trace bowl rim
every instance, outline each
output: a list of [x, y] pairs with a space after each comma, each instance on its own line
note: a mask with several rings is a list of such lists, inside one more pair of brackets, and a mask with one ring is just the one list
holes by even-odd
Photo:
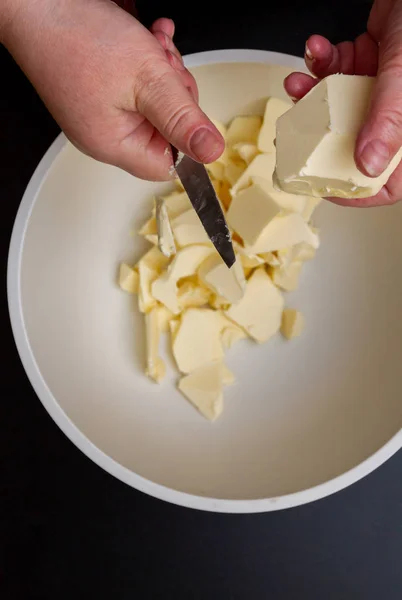
[[[18, 352], [25, 371], [34, 390], [47, 411], [65, 435], [89, 458], [108, 473], [137, 490], [159, 499], [184, 507], [206, 511], [222, 513], [259, 513], [289, 508], [305, 504], [323, 498], [356, 482], [370, 473], [386, 461], [402, 447], [402, 428], [386, 443], [365, 460], [346, 472], [323, 483], [304, 490], [276, 497], [256, 499], [225, 499], [199, 496], [172, 489], [144, 478], [117, 462], [102, 451], [83, 434], [62, 409], [43, 378], [32, 351], [26, 330], [22, 308], [20, 275], [25, 236], [30, 216], [44, 181], [54, 161], [67, 143], [66, 138], [62, 132], [45, 153], [31, 178], [25, 191], [18, 210], [13, 229], [10, 243], [7, 270], [7, 291], [10, 319], [13, 333]], [[184, 57], [185, 65], [190, 68], [219, 63], [265, 63], [305, 70], [304, 62], [300, 57], [260, 50], [234, 49], [203, 52], [188, 55]]]

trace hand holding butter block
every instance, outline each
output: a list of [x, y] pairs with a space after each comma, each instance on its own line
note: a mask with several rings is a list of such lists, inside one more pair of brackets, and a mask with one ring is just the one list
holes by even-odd
[[375, 77], [336, 74], [329, 76], [320, 82], [287, 112], [278, 118], [276, 128], [276, 166], [274, 174], [274, 184], [280, 189], [290, 193], [319, 197], [364, 198], [374, 196], [384, 186], [402, 158], [402, 149], [398, 152], [385, 171], [378, 177], [365, 176], [357, 167], [354, 158], [356, 139], [367, 115], [374, 83]]

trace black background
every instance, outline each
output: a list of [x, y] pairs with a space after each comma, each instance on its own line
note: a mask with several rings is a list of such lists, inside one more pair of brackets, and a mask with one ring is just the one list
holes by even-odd
[[[103, 472], [69, 442], [50, 419], [28, 383], [13, 343], [6, 307], [4, 268], [2, 303], [2, 330], [3, 359], [1, 373], [0, 446], [0, 596], [3, 600], [110, 599], [114, 600], [171, 598], [237, 600], [293, 599], [298, 600], [366, 600], [377, 599], [396, 600], [402, 598], [402, 452], [364, 480], [340, 493], [316, 503], [278, 513], [251, 516], [215, 515], [175, 507], [142, 495]], [[298, 3], [248, 2], [236, 9], [227, 1], [202, 4], [203, 14], [195, 13], [196, 6], [175, 3], [168, 11], [162, 2], [138, 2], [141, 19], [147, 24], [160, 15], [177, 19], [177, 45], [183, 53], [227, 47], [260, 48], [302, 55], [306, 37], [317, 31], [337, 42], [363, 32], [370, 4], [366, 2]], [[12, 225], [23, 191], [40, 158], [59, 130], [7, 52], [0, 46], [0, 146], [1, 242], [4, 267]]]

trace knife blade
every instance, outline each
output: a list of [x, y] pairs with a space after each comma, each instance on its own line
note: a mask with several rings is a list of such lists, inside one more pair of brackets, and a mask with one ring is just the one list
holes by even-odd
[[236, 260], [233, 248], [231, 236], [226, 220], [214, 188], [204, 165], [195, 161], [186, 155], [178, 152], [176, 148], [172, 147], [173, 158], [176, 171], [189, 198], [208, 236], [228, 268], [232, 267]]

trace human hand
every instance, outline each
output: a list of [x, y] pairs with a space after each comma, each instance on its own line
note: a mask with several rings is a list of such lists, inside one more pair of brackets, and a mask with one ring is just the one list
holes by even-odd
[[48, 108], [71, 142], [84, 152], [101, 161], [115, 165], [141, 178], [155, 180], [166, 180], [171, 178], [172, 157], [170, 143], [196, 160], [207, 163], [217, 159], [224, 149], [224, 141], [214, 126], [198, 106], [198, 90], [193, 76], [185, 69], [182, 59], [173, 42], [174, 24], [168, 19], [158, 19], [149, 32], [133, 17], [108, 0], [14, 0], [11, 11], [1, 14], [3, 18], [0, 26], [1, 39], [32, 82]]
[[[363, 174], [374, 177], [381, 174], [402, 145], [402, 0], [375, 0], [368, 22], [367, 31], [353, 42], [343, 42], [334, 46], [326, 39], [317, 35], [312, 35], [306, 43], [305, 60], [306, 64], [312, 74], [319, 79], [338, 72], [350, 74], [377, 76], [369, 113], [356, 141], [355, 154], [356, 164]], [[331, 198], [333, 202], [347, 206], [363, 207], [393, 204], [402, 199], [402, 164], [401, 162], [380, 192], [371, 198], [355, 199]], [[303, 73], [293, 73], [285, 81], [285, 89], [292, 99], [297, 100], [301, 98], [317, 83], [317, 79]]]

